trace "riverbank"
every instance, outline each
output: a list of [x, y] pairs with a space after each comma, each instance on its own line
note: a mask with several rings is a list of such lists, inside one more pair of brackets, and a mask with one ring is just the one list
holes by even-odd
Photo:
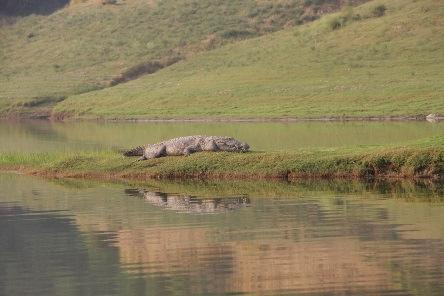
[[444, 177], [444, 137], [434, 137], [407, 146], [393, 147], [349, 148], [300, 150], [288, 152], [253, 152], [241, 154], [227, 153], [199, 153], [186, 157], [168, 157], [138, 162], [133, 158], [125, 158], [117, 152], [112, 151], [56, 153], [37, 153], [33, 154], [17, 153], [8, 153], [0, 154], [0, 171], [14, 171], [26, 174], [43, 176], [51, 178], [75, 178], [117, 180], [182, 179], [223, 180], [249, 180], [272, 179], [293, 180], [315, 178], [372, 179], [415, 179], [419, 178], [440, 179]]
[[242, 117], [232, 116], [234, 117], [220, 116], [202, 117], [198, 116], [166, 117], [126, 116], [111, 117], [95, 116], [78, 116], [68, 113], [56, 113], [50, 108], [38, 109], [40, 108], [19, 108], [5, 113], [0, 112], [0, 120], [42, 120], [66, 122], [69, 121], [87, 121], [110, 122], [151, 122], [155, 123], [184, 122], [311, 122], [333, 122], [342, 121], [346, 122], [357, 121], [420, 121], [437, 122], [444, 121], [444, 114], [417, 114], [395, 115], [381, 115], [349, 116], [345, 115], [339, 116], [298, 116], [300, 117], [284, 116], [277, 117], [271, 116], [254, 116]]

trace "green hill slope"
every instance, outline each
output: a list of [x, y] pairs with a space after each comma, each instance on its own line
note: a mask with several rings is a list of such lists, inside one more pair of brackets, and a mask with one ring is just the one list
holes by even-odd
[[[13, 25], [0, 25], [0, 112], [7, 112], [22, 107], [42, 107], [49, 106], [67, 96], [104, 88], [117, 83], [133, 79], [145, 73], [149, 73], [191, 56], [198, 52], [214, 49], [224, 44], [269, 33], [293, 25], [310, 20], [323, 13], [338, 9], [342, 4], [342, 0], [319, 0], [315, 1], [295, 0], [239, 0], [220, 1], [198, 0], [118, 0], [116, 5], [102, 5], [102, 0], [72, 0], [71, 5], [48, 16], [32, 15], [18, 19]], [[366, 0], [353, 0], [358, 3]]]
[[[83, 117], [156, 118], [237, 117], [291, 117], [412, 115], [444, 112], [444, 6], [441, 1], [427, 0], [375, 0], [351, 10], [324, 17], [318, 21], [261, 37], [225, 46], [210, 52], [199, 54], [186, 61], [178, 63], [154, 74], [110, 88], [68, 98], [54, 107], [56, 113]], [[382, 3], [387, 9], [383, 15]]]

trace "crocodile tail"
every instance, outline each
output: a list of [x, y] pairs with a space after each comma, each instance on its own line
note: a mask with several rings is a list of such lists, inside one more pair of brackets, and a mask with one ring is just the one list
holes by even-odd
[[138, 147], [128, 150], [124, 151], [123, 155], [128, 157], [137, 156], [143, 156], [145, 147], [141, 146], [138, 146]]

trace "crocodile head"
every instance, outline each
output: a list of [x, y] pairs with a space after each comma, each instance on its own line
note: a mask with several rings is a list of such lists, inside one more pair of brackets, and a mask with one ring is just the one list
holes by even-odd
[[234, 152], [245, 152], [249, 151], [250, 146], [246, 143], [243, 143], [233, 138], [224, 138], [224, 139], [217, 141], [217, 146], [218, 146], [220, 150]]
[[241, 152], [248, 152], [250, 148], [250, 146], [246, 143], [240, 143], [240, 148]]

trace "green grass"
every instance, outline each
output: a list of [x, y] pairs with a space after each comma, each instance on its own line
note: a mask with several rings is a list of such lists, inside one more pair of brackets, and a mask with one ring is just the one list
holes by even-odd
[[[134, 0], [118, 1], [120, 5], [101, 5], [99, 1], [92, 0], [87, 3], [72, 5], [49, 16], [41, 16], [33, 15], [21, 18], [13, 25], [0, 26], [0, 112], [5, 113], [25, 109], [34, 109], [40, 106], [30, 106], [44, 98], [53, 99], [53, 104], [57, 103], [58, 98], [108, 87], [114, 78], [141, 64], [167, 60], [173, 58], [183, 59], [191, 56], [198, 52], [209, 50], [234, 41], [269, 33], [300, 22], [304, 12], [304, 0], [265, 0], [219, 1], [197, 0], [186, 1], [180, 0]], [[326, 2], [338, 2], [332, 0]]]
[[[397, 116], [436, 113], [444, 114], [444, 29], [444, 6], [437, 0], [373, 0], [352, 10], [348, 9], [336, 14], [325, 16], [318, 21], [249, 40], [237, 42], [209, 52], [201, 53], [151, 75], [107, 89], [70, 97], [54, 107], [56, 113], [88, 118], [244, 118], [350, 116]], [[387, 9], [384, 16], [376, 17], [373, 10], [383, 4]], [[342, 26], [333, 30], [331, 22], [341, 19]]]
[[187, 179], [258, 179], [269, 178], [286, 179], [311, 178], [382, 178], [389, 177], [414, 178], [418, 177], [433, 178], [441, 178], [444, 173], [444, 137], [440, 136], [400, 147], [349, 148], [300, 150], [292, 152], [253, 152], [240, 154], [232, 153], [199, 153], [186, 157], [168, 157], [139, 162], [123, 157], [115, 152], [107, 151], [71, 153], [54, 153], [32, 154], [14, 153], [0, 154], [0, 168], [4, 170], [17, 170], [55, 177], [73, 177], [127, 179], [168, 179], [172, 178]]

